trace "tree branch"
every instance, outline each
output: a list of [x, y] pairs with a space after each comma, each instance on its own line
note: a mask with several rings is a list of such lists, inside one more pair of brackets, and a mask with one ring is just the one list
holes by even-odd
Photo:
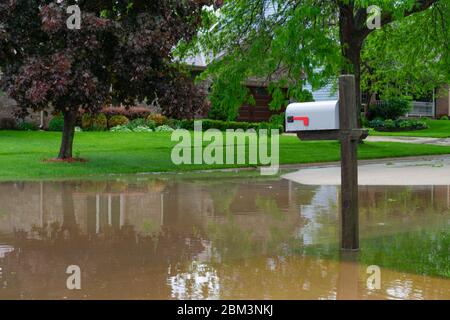
[[[431, 7], [431, 6], [440, 0], [417, 0], [416, 3], [411, 10], [405, 11], [404, 16], [405, 18], [413, 14], [424, 11]], [[382, 14], [381, 19], [381, 26], [386, 25], [394, 21], [394, 17], [391, 11], [386, 13]], [[367, 19], [367, 13], [365, 9], [361, 9], [357, 12], [356, 17], [357, 21], [361, 21], [361, 19]], [[361, 31], [361, 35], [365, 38], [372, 32], [376, 29], [369, 29], [364, 23], [364, 27]]]

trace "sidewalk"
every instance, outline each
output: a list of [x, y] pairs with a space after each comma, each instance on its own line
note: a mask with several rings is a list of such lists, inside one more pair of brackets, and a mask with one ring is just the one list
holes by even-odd
[[450, 146], [450, 138], [434, 138], [420, 137], [416, 137], [384, 136], [368, 136], [365, 140], [365, 141], [374, 142], [394, 142], [407, 143], [424, 144], [437, 145], [446, 146]]
[[[429, 159], [404, 161], [398, 160], [384, 160], [379, 163], [365, 164], [360, 164], [358, 168], [358, 181], [359, 185], [395, 185], [399, 186], [404, 185], [450, 185], [450, 158], [446, 157], [438, 157]], [[301, 184], [310, 185], [340, 185], [341, 179], [340, 166], [336, 165], [335, 166], [306, 168], [281, 176], [284, 178]]]

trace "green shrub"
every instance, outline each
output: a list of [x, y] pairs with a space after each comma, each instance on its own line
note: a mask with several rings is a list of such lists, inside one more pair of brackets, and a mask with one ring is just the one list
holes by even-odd
[[34, 123], [33, 122], [21, 121], [17, 126], [18, 130], [25, 131], [34, 131], [38, 130], [38, 126]]
[[108, 121], [108, 127], [111, 128], [122, 125], [125, 125], [129, 123], [129, 119], [125, 116], [121, 115], [113, 115]]
[[90, 130], [92, 126], [93, 119], [92, 115], [88, 113], [84, 113], [82, 116], [81, 121], [81, 126], [83, 130]]
[[272, 115], [269, 120], [270, 123], [279, 127], [280, 126], [282, 126], [284, 129], [285, 123], [285, 113], [281, 113], [277, 115]]
[[375, 119], [375, 120], [368, 121], [368, 127], [373, 128], [385, 127], [384, 126], [384, 121], [379, 119]]
[[124, 125], [118, 125], [120, 126], [116, 126], [110, 129], [111, 132], [133, 132], [133, 131], [126, 127], [128, 126]]
[[161, 126], [167, 123], [167, 117], [161, 114], [151, 114], [147, 117], [147, 121], [152, 121], [154, 122], [156, 126]]
[[101, 113], [92, 118], [92, 130], [95, 131], [104, 131], [108, 129], [108, 121], [106, 115], [102, 113]]
[[147, 120], [146, 122], [146, 126], [151, 129], [155, 129], [157, 127], [156, 123], [152, 120]]
[[156, 127], [155, 132], [170, 132], [174, 131], [174, 129], [167, 125], [164, 125]]
[[428, 126], [425, 122], [412, 119], [401, 119], [393, 120], [389, 119], [385, 120], [376, 119], [376, 120], [369, 121], [368, 125], [378, 131], [401, 131], [416, 130], [420, 130], [428, 128]]
[[394, 120], [390, 119], [386, 119], [384, 122], [384, 127], [387, 129], [392, 129], [396, 127], [396, 122], [395, 124]]
[[427, 129], [428, 127], [427, 123], [426, 123], [422, 121], [414, 120], [410, 120], [410, 124], [412, 128], [419, 130], [423, 129]]
[[56, 116], [51, 119], [48, 126], [48, 131], [54, 131], [59, 132], [63, 131], [64, 123], [64, 118], [60, 116]]
[[179, 120], [179, 124], [181, 129], [192, 130], [194, 129], [194, 120], [190, 119], [184, 119], [180, 121]]
[[382, 101], [376, 105], [371, 105], [369, 108], [369, 119], [372, 120], [377, 118], [386, 119], [397, 119], [407, 114], [411, 110], [412, 106], [411, 102], [407, 100], [398, 98], [393, 98], [388, 100]]
[[153, 129], [152, 129], [145, 125], [146, 126], [139, 126], [134, 128], [133, 131], [134, 132], [153, 132]]
[[138, 127], [148, 127], [148, 122], [143, 118], [139, 118], [131, 121], [126, 125], [126, 127], [132, 130], [133, 130]]
[[[225, 131], [229, 129], [234, 130], [243, 129], [241, 130], [255, 129], [253, 130], [264, 129], [277, 129], [281, 131], [284, 131], [284, 126], [277, 123], [263, 122], [258, 123], [244, 122], [229, 121], [225, 121], [210, 119], [196, 119], [195, 121], [202, 121], [202, 130], [205, 131], [209, 129], [217, 129], [221, 131]], [[194, 120], [182, 120], [177, 122], [177, 128], [189, 130], [194, 130], [194, 124]]]
[[139, 118], [131, 121], [125, 124], [112, 127], [110, 130], [114, 132], [152, 132], [155, 127], [156, 127], [154, 122], [152, 121], [145, 121], [147, 120], [143, 118]]
[[440, 120], [449, 120], [449, 117], [445, 115], [441, 117], [440, 116]]
[[168, 118], [166, 124], [167, 125], [174, 129], [178, 129], [182, 128], [181, 125], [181, 120], [174, 119], [170, 118]]
[[90, 114], [88, 113], [84, 113], [81, 119], [81, 125], [83, 130], [99, 131], [103, 131], [107, 130], [108, 126], [108, 121], [106, 115], [102, 113], [95, 115]]
[[239, 114], [239, 109], [240, 105], [238, 104], [232, 105], [234, 106], [224, 103], [220, 103], [219, 100], [211, 102], [211, 107], [207, 115], [208, 118], [215, 120], [225, 121], [230, 120], [236, 120]]

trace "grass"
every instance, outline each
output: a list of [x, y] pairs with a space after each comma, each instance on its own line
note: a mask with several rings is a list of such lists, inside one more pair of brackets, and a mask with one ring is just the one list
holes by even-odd
[[439, 120], [423, 119], [428, 124], [428, 128], [423, 130], [410, 131], [398, 132], [378, 132], [374, 130], [370, 130], [370, 135], [379, 136], [397, 136], [420, 137], [443, 138], [450, 138], [450, 120]]
[[[74, 155], [90, 160], [84, 163], [54, 163], [43, 161], [56, 156], [60, 141], [60, 133], [41, 132], [0, 131], [0, 181], [72, 178], [113, 174], [124, 174], [149, 172], [187, 171], [192, 170], [242, 167], [246, 165], [183, 165], [177, 166], [171, 162], [171, 151], [176, 142], [171, 142], [169, 133], [123, 133], [101, 132], [86, 132], [76, 133], [74, 148]], [[337, 141], [317, 141], [301, 142], [294, 136], [280, 136], [280, 164], [291, 164], [334, 161], [340, 160], [340, 147]], [[427, 155], [450, 154], [450, 147], [426, 145], [379, 142], [377, 143], [365, 143], [359, 147], [359, 159], [368, 159]]]
[[[421, 230], [374, 237], [362, 239], [360, 244], [361, 250], [356, 255], [360, 263], [364, 265], [376, 265], [384, 268], [427, 276], [432, 276], [450, 279], [450, 257], [448, 253], [448, 249], [450, 245], [450, 232], [444, 228], [436, 230]], [[331, 259], [336, 261], [340, 259], [338, 244], [332, 244], [327, 246], [315, 246], [298, 248], [294, 252], [301, 255], [319, 256], [323, 258]]]

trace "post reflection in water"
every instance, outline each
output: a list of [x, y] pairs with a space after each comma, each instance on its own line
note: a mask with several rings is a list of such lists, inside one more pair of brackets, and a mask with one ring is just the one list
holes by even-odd
[[[450, 299], [450, 263], [449, 259], [450, 191], [448, 186], [400, 187], [360, 187], [362, 251], [341, 256], [338, 250], [339, 236], [338, 186], [303, 186], [281, 179], [243, 178], [154, 178], [132, 177], [108, 181], [20, 182], [0, 184], [0, 299], [57, 299], [72, 298], [95, 299], [393, 299]], [[67, 290], [65, 269], [70, 265], [78, 265], [82, 270], [81, 290]], [[382, 274], [381, 289], [368, 289], [366, 283], [368, 265], [380, 265]]]

